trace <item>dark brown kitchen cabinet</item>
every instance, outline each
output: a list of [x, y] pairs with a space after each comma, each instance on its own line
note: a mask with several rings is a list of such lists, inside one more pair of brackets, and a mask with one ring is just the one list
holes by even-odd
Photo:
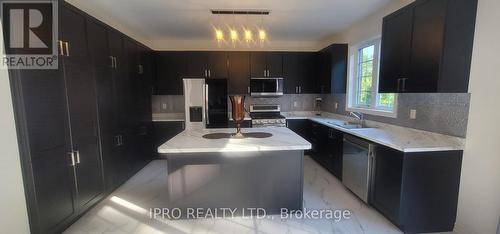
[[424, 93], [464, 93], [468, 91], [468, 87], [477, 5], [477, 0], [419, 0], [384, 18], [383, 25], [381, 56], [380, 81], [379, 91], [384, 93], [399, 92]]
[[283, 66], [283, 76], [285, 85], [284, 92], [287, 94], [301, 94], [316, 93], [318, 89], [315, 75], [317, 66], [316, 65], [317, 60], [316, 53], [312, 52], [284, 52], [282, 56]]
[[98, 126], [95, 86], [96, 84], [92, 72], [86, 34], [86, 20], [84, 16], [71, 9], [63, 7], [61, 10], [61, 16], [64, 20], [61, 21], [61, 35], [60, 39], [66, 44], [65, 53], [61, 60], [65, 78], [71, 138], [73, 156], [75, 161], [75, 176], [78, 187], [78, 207], [89, 206], [93, 204], [92, 201], [104, 192], [104, 185], [102, 179], [102, 172], [101, 157], [99, 149]]
[[268, 77], [279, 78], [283, 76], [283, 54], [280, 52], [251, 52], [250, 57], [251, 57], [251, 61], [250, 65], [251, 69], [251, 78], [259, 78]]
[[154, 155], [158, 158], [160, 158], [160, 156], [158, 152], [157, 153], [157, 148], [175, 136], [183, 131], [185, 127], [185, 125], [183, 121], [160, 121], [158, 122], [154, 122], [153, 126], [154, 130], [154, 138], [153, 147], [155, 151]]
[[316, 65], [317, 59], [315, 52], [299, 52], [298, 55], [298, 72], [297, 70], [298, 76], [298, 94], [311, 94], [318, 93], [319, 83], [316, 77], [317, 73]]
[[287, 94], [294, 94], [298, 93], [299, 80], [298, 71], [298, 67], [299, 63], [298, 58], [298, 53], [296, 52], [284, 52], [283, 55], [283, 67], [284, 89], [284, 93]]
[[251, 75], [250, 72], [250, 52], [228, 52], [229, 68], [228, 93], [231, 94], [247, 94], [249, 87], [249, 80]]
[[346, 93], [347, 75], [348, 44], [333, 44], [323, 49], [317, 53], [317, 79], [318, 77], [317, 87], [318, 93], [331, 94], [341, 94]]
[[10, 70], [9, 74], [11, 81], [21, 153], [21, 158], [31, 233], [60, 233], [91, 207], [138, 170], [147, 161], [141, 157], [151, 159], [151, 154], [147, 154], [132, 147], [123, 147], [124, 142], [133, 145], [140, 145], [151, 152], [152, 148], [141, 145], [147, 141], [139, 137], [148, 133], [143, 128], [151, 119], [150, 103], [151, 85], [151, 65], [141, 61], [139, 54], [149, 49], [144, 47], [139, 48], [137, 43], [65, 2], [59, 4], [59, 43], [62, 47], [59, 51], [59, 68], [55, 70]]
[[227, 79], [228, 77], [228, 60], [227, 53], [222, 51], [218, 51], [216, 52], [208, 52], [208, 78], [223, 79]]
[[155, 53], [156, 69], [157, 94], [162, 95], [183, 95], [183, 83], [182, 81], [183, 77], [187, 72], [187, 58], [186, 53], [182, 52], [160, 52]]
[[228, 63], [227, 59], [226, 52], [202, 52], [191, 51], [185, 52], [187, 57], [186, 59], [187, 68], [182, 76], [192, 78], [210, 78], [223, 79], [227, 78], [228, 74]]
[[372, 181], [372, 185], [369, 203], [385, 216], [405, 233], [445, 232], [452, 231], [455, 223], [458, 198], [458, 192], [460, 181], [460, 171], [463, 151], [418, 152], [406, 153], [382, 146], [377, 144], [376, 149], [374, 171]]
[[398, 92], [401, 88], [401, 83], [405, 79], [409, 79], [409, 72], [411, 49], [413, 12], [412, 5], [410, 5], [399, 10], [383, 19], [383, 23], [381, 49], [381, 65], [379, 84], [379, 92], [385, 93]]

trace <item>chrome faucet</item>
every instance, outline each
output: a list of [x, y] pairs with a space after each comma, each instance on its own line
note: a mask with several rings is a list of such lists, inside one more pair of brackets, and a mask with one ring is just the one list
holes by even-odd
[[358, 124], [362, 126], [364, 126], [365, 125], [364, 114], [359, 112], [349, 112], [349, 115], [353, 116], [354, 118], [358, 119]]

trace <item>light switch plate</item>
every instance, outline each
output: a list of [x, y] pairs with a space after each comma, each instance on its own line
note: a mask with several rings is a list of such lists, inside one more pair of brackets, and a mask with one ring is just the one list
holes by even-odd
[[417, 111], [415, 109], [411, 109], [410, 112], [410, 119], [416, 119]]
[[298, 107], [298, 102], [296, 101], [294, 101], [293, 104], [294, 107]]
[[334, 104], [334, 109], [337, 110], [338, 108], [338, 103], [336, 101]]
[[162, 103], [162, 108], [163, 110], [167, 110], [167, 104], [166, 103]]

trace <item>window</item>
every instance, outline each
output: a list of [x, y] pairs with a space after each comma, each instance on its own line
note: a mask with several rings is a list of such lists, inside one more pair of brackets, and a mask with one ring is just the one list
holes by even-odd
[[348, 94], [348, 111], [355, 111], [369, 114], [380, 115], [390, 117], [396, 117], [396, 104], [397, 98], [395, 94], [378, 94], [378, 81], [380, 46], [380, 39], [376, 39], [351, 48], [351, 67]]

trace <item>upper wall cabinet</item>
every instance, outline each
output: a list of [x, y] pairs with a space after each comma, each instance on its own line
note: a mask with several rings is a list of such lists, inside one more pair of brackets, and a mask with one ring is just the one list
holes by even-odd
[[280, 52], [251, 52], [251, 77], [255, 78], [270, 77], [274, 77], [274, 78], [283, 76], [283, 54]]
[[468, 88], [477, 4], [477, 0], [419, 0], [384, 18], [383, 23], [379, 93], [432, 93], [436, 92], [443, 93], [466, 93]]
[[346, 93], [347, 68], [348, 46], [347, 44], [332, 44], [319, 52], [317, 55], [318, 76], [317, 87], [319, 93], [329, 94], [330, 93], [335, 94], [339, 94]]
[[180, 52], [160, 52], [155, 55], [156, 65], [156, 71], [157, 93], [161, 95], [183, 95], [183, 89], [182, 76], [186, 75], [187, 68], [186, 57], [186, 53]]

